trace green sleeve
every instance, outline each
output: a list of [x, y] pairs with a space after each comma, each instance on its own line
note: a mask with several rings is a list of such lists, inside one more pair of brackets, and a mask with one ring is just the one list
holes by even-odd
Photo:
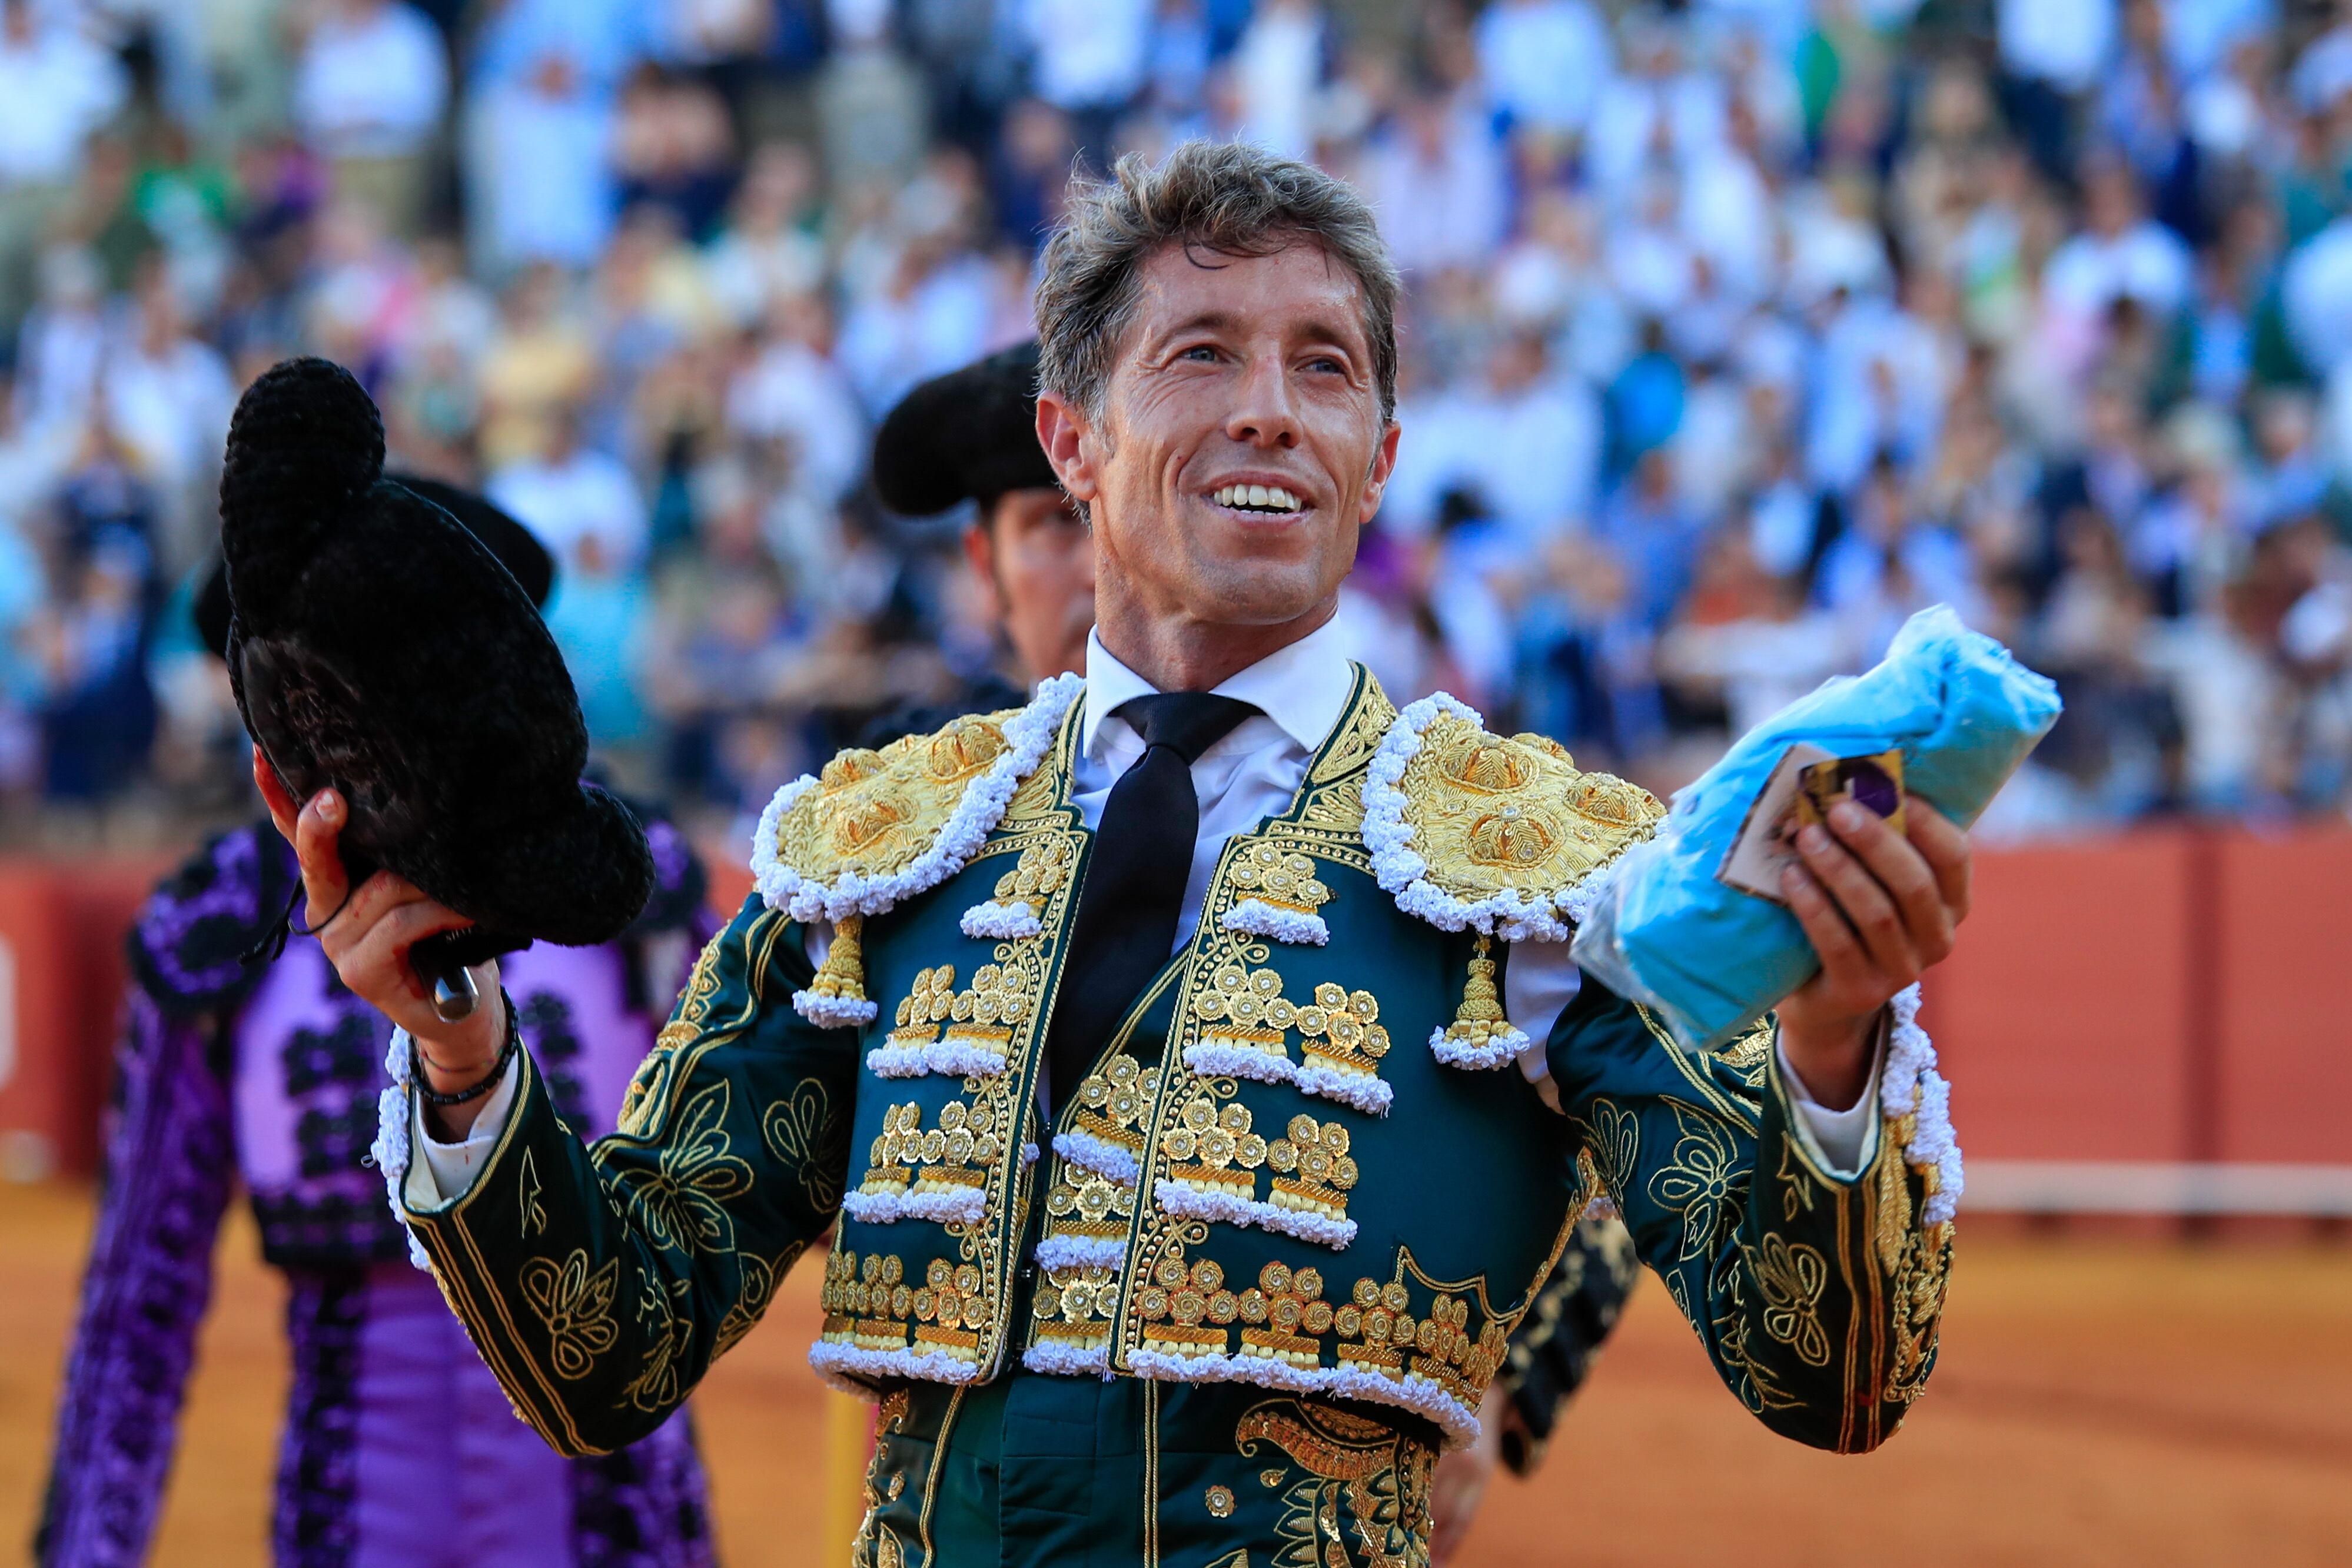
[[843, 1192], [856, 1064], [855, 1031], [815, 1027], [794, 1012], [790, 996], [812, 976], [800, 927], [753, 897], [703, 952], [676, 1011], [628, 1089], [617, 1132], [587, 1147], [557, 1114], [538, 1068], [525, 1054], [517, 1104], [489, 1159], [464, 1195], [436, 1209], [405, 1213], [444, 1291], [520, 1416], [566, 1456], [609, 1451], [646, 1436], [685, 1399], [713, 1361], [754, 1324], [793, 1261], [832, 1223]]
[[1790, 1100], [1768, 1023], [1713, 1054], [1683, 1050], [1649, 1015], [1588, 977], [1549, 1039], [1548, 1059], [1581, 1146], [1578, 1161], [1588, 1183], [1613, 1199], [1641, 1254], [1696, 1329], [1727, 1385], [1772, 1430], [1818, 1448], [1865, 1453], [1892, 1435], [1931, 1370], [1951, 1242], [1951, 1222], [1926, 1223], [1927, 1200], [1937, 1178], [1933, 1166], [1908, 1163], [1909, 1119], [1883, 1118], [1861, 1173], [1847, 1178], [1829, 1173], [1793, 1132]]

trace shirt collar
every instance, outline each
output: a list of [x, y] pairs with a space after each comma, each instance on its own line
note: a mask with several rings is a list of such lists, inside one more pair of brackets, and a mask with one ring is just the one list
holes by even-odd
[[[1213, 693], [1242, 700], [1259, 710], [1300, 747], [1311, 753], [1320, 747], [1342, 717], [1353, 685], [1353, 675], [1338, 616], [1315, 630], [1216, 685]], [[1105, 649], [1097, 631], [1089, 634], [1086, 674], [1086, 708], [1079, 741], [1081, 754], [1096, 755], [1100, 725], [1117, 708], [1135, 697], [1154, 694], [1159, 689]]]

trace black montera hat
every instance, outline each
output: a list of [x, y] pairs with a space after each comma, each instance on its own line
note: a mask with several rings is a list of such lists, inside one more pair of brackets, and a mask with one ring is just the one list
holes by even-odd
[[331, 784], [345, 795], [351, 815], [339, 842], [353, 880], [383, 866], [477, 924], [436, 957], [466, 964], [537, 940], [583, 946], [615, 938], [644, 906], [654, 879], [650, 854], [638, 820], [614, 796], [580, 782], [588, 750], [584, 723], [561, 655], [524, 587], [486, 546], [440, 506], [383, 476], [383, 433], [376, 407], [346, 370], [321, 359], [282, 362], [245, 392], [230, 428], [221, 490], [222, 544], [233, 615], [225, 653], [247, 729], [296, 801]]
[[1011, 489], [1056, 487], [1059, 481], [1034, 434], [1039, 345], [1033, 340], [917, 385], [887, 414], [875, 440], [873, 468], [877, 491], [889, 509], [908, 517], [934, 514], [968, 499], [986, 506]]
[[[522, 588], [535, 607], [543, 608], [552, 590], [555, 566], [551, 553], [522, 523], [479, 494], [438, 480], [404, 473], [386, 474], [386, 479], [425, 499], [451, 515], [488, 549]], [[216, 658], [226, 658], [232, 613], [225, 557], [216, 555], [193, 602], [192, 614], [202, 644]]]

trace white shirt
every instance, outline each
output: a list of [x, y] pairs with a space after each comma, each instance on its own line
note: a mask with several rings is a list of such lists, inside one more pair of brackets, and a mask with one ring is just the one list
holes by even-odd
[[331, 15], [311, 34], [299, 64], [294, 93], [295, 117], [314, 142], [332, 155], [394, 156], [417, 152], [433, 133], [447, 100], [447, 71], [440, 37], [431, 23], [410, 5], [394, 2], [356, 21]]
[[[1261, 710], [1204, 752], [1192, 768], [1202, 815], [1174, 948], [1181, 949], [1196, 931], [1210, 878], [1228, 839], [1289, 808], [1313, 755], [1343, 716], [1354, 679], [1340, 624], [1335, 620], [1215, 686], [1213, 692], [1249, 703]], [[1145, 751], [1140, 735], [1113, 710], [1129, 700], [1159, 689], [1108, 652], [1096, 635], [1089, 637], [1085, 710], [1073, 767], [1072, 799], [1089, 831], [1097, 827], [1111, 788]], [[1528, 942], [1517, 944], [1504, 968], [1503, 1003], [1510, 1022], [1536, 1042], [1520, 1058], [1520, 1070], [1551, 1098], [1544, 1041], [1581, 984], [1567, 942]], [[413, 1116], [412, 1140], [425, 1158], [412, 1164], [406, 1191], [411, 1207], [430, 1208], [464, 1191], [496, 1143], [512, 1104], [519, 1068], [510, 1067], [506, 1081], [490, 1096], [467, 1139], [457, 1144], [437, 1142], [425, 1131], [420, 1100]], [[1832, 1173], [1852, 1177], [1867, 1163], [1877, 1118], [1876, 1075], [1853, 1109], [1832, 1111], [1811, 1100], [1783, 1057], [1780, 1064], [1796, 1110], [1796, 1133], [1812, 1157]]]
[[68, 25], [35, 22], [33, 35], [19, 44], [0, 34], [0, 183], [10, 184], [52, 184], [68, 182], [78, 174], [87, 137], [116, 111], [127, 93], [127, 83], [118, 62]]

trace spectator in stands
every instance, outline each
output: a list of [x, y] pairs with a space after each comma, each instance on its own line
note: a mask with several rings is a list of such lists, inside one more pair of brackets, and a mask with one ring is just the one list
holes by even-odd
[[328, 159], [337, 194], [368, 204], [394, 235], [412, 237], [422, 219], [428, 175], [425, 154], [440, 127], [448, 95], [447, 60], [442, 37], [428, 20], [404, 0], [329, 0], [303, 43], [294, 87], [294, 120], [311, 146]]

